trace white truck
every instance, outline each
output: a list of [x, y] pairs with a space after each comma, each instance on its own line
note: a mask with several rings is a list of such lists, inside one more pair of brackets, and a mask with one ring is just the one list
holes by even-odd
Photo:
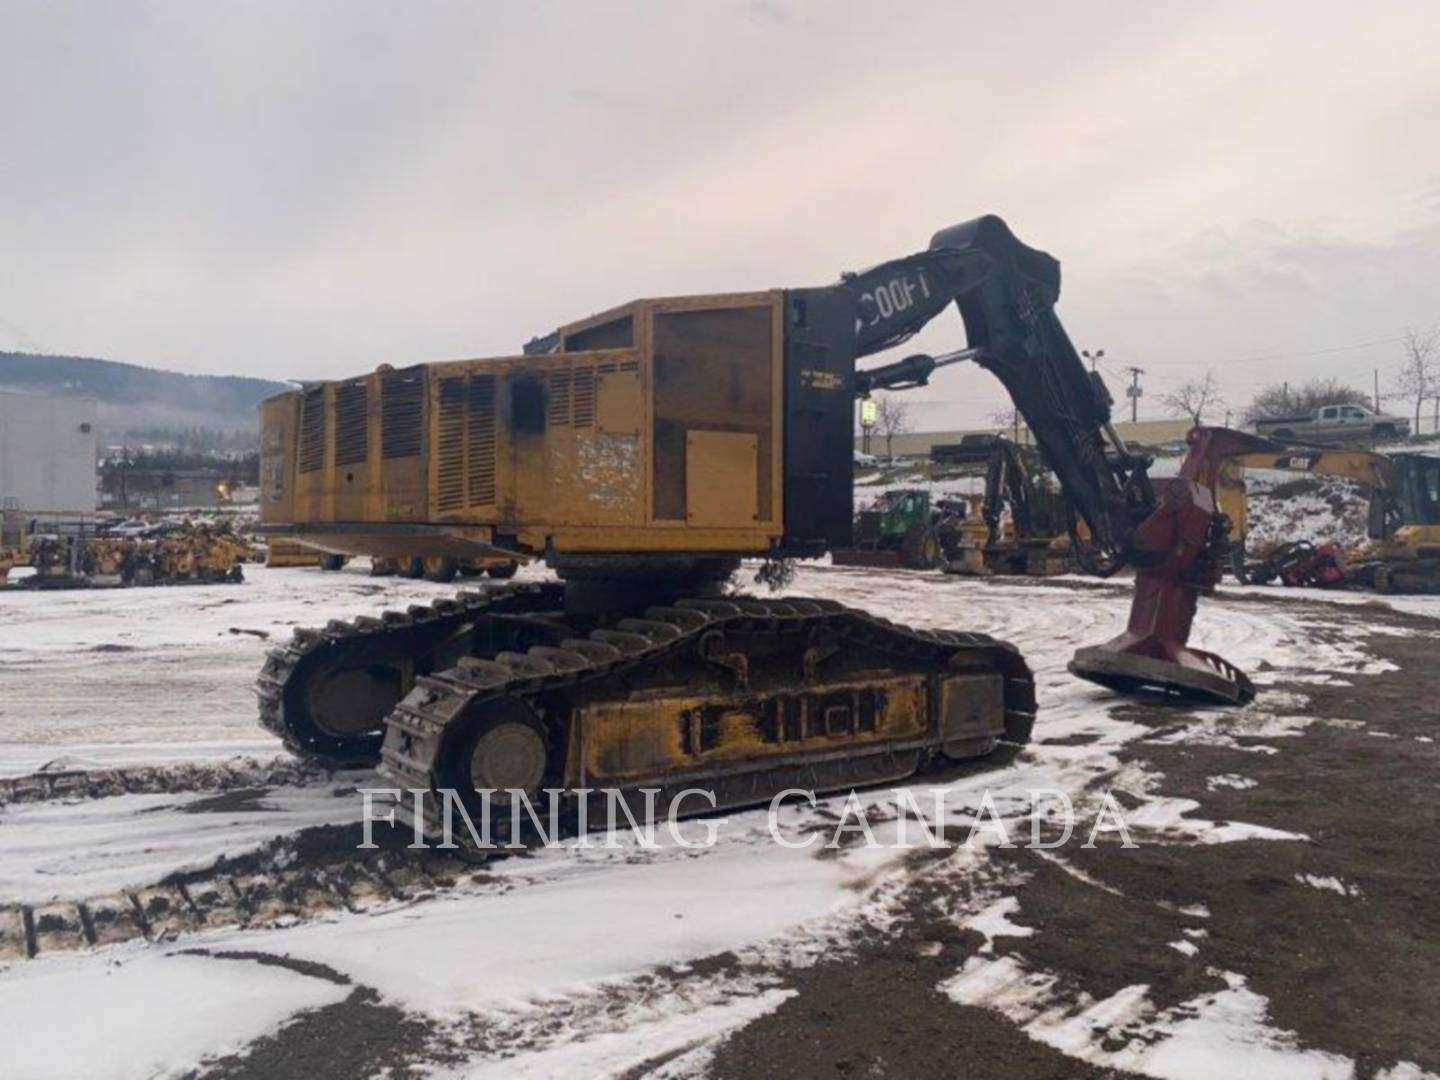
[[1377, 413], [1363, 406], [1351, 404], [1327, 405], [1306, 414], [1261, 419], [1255, 422], [1257, 434], [1283, 442], [1316, 443], [1326, 444], [1371, 442], [1408, 436], [1411, 431], [1410, 421], [1403, 417]]

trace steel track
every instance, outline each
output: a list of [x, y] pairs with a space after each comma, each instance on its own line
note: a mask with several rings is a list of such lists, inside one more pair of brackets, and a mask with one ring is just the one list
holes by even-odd
[[[703, 636], [714, 631], [793, 633], [831, 632], [836, 638], [890, 654], [900, 663], [942, 670], [964, 655], [983, 660], [1005, 678], [1006, 740], [1019, 743], [1028, 741], [1035, 714], [1034, 684], [1027, 666], [1014, 646], [981, 634], [913, 629], [832, 601], [808, 599], [764, 600], [736, 597], [683, 600], [671, 607], [650, 607], [642, 618], [630, 618], [555, 646], [535, 646], [524, 652], [501, 652], [493, 659], [465, 658], [453, 669], [419, 678], [414, 688], [387, 719], [380, 772], [402, 789], [435, 791], [445, 787], [447, 736], [479, 703], [501, 697], [532, 700], [541, 694], [577, 690], [587, 683], [664, 664], [667, 658], [698, 648]], [[873, 747], [840, 748], [826, 761], [807, 756], [776, 767], [714, 778], [717, 807], [745, 805], [772, 788], [798, 786], [818, 792], [895, 780], [913, 774], [924, 759], [919, 747], [878, 744]], [[423, 828], [428, 836], [443, 835], [439, 799], [425, 798]], [[410, 800], [401, 800], [399, 815], [413, 825]], [[469, 835], [462, 827], [451, 838], [468, 843]]]

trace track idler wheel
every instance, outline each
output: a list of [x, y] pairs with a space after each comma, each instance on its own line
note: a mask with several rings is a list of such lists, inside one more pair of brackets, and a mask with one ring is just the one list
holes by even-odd
[[325, 756], [344, 761], [371, 761], [378, 753], [383, 737], [384, 720], [401, 698], [400, 674], [395, 668], [381, 665], [342, 669], [318, 675], [306, 688], [306, 707], [299, 715], [303, 717], [298, 734]]
[[[512, 800], [524, 796], [542, 817], [548, 806], [541, 791], [553, 776], [551, 744], [542, 721], [525, 701], [505, 696], [475, 701], [457, 730], [450, 734], [454, 753], [442, 753], [441, 761], [446, 763], [436, 773], [436, 790], [428, 796], [440, 800], [439, 791], [448, 787], [455, 791], [476, 829], [480, 828], [488, 801], [492, 843], [503, 846], [512, 837]], [[522, 807], [519, 817], [523, 823], [529, 820]], [[457, 831], [465, 828], [463, 822], [453, 822]]]

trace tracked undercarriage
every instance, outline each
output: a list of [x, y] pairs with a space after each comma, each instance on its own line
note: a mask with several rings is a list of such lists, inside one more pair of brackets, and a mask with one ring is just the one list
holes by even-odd
[[[700, 788], [677, 813], [762, 803], [788, 787], [823, 792], [904, 779], [939, 755], [956, 760], [988, 755], [1000, 740], [1025, 742], [1034, 720], [1033, 683], [1017, 650], [980, 634], [914, 630], [826, 600], [696, 597], [648, 607], [629, 617], [604, 619], [565, 613], [563, 587], [525, 585], [457, 596], [429, 607], [298, 633], [289, 647], [274, 651], [261, 677], [262, 717], [295, 751], [352, 763], [381, 756], [383, 773], [398, 787], [422, 792], [423, 828], [440, 837], [446, 790], [478, 822], [486, 791], [521, 791], [541, 806], [540, 792], [558, 790], [556, 810], [570, 820], [618, 796], [647, 810], [641, 789], [658, 789], [647, 809], [665, 815], [679, 792]], [[402, 799], [402, 817], [416, 804]]]

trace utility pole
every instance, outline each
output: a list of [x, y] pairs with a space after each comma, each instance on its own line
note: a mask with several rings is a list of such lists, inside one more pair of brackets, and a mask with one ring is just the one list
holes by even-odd
[[1380, 414], [1380, 393], [1379, 386], [1378, 367], [1374, 369], [1374, 410], [1376, 414]]
[[1144, 394], [1138, 379], [1144, 370], [1136, 366], [1131, 366], [1125, 369], [1132, 374], [1132, 384], [1127, 390], [1127, 396], [1131, 398], [1132, 408], [1132, 423], [1138, 422], [1138, 399]]

